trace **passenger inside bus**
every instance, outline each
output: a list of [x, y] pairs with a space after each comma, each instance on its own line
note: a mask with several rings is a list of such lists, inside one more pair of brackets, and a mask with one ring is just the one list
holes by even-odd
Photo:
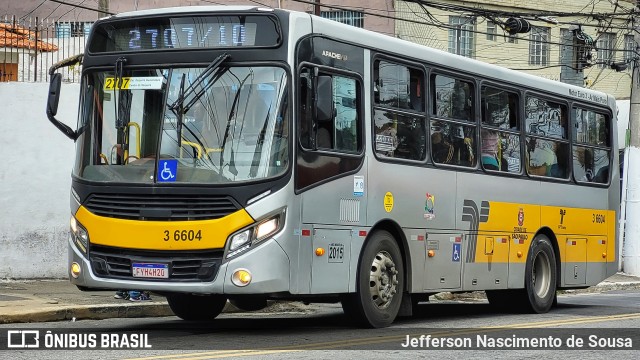
[[501, 160], [498, 156], [499, 148], [499, 144], [500, 140], [498, 132], [484, 129], [481, 132], [482, 141], [481, 144], [481, 159], [483, 167], [488, 170], [501, 170]]

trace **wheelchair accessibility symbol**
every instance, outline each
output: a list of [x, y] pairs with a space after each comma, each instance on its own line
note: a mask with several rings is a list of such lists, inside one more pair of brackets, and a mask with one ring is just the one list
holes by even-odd
[[176, 182], [177, 169], [178, 161], [174, 159], [170, 160], [160, 160], [159, 162], [157, 178], [158, 182]]
[[461, 261], [460, 260], [461, 254], [461, 244], [457, 243], [455, 243], [453, 244], [452, 261], [457, 262]]

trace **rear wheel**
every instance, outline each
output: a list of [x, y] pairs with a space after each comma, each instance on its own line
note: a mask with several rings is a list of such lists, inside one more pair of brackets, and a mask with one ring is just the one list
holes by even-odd
[[357, 277], [356, 293], [347, 295], [342, 301], [343, 308], [346, 314], [365, 326], [377, 328], [389, 326], [395, 320], [401, 304], [404, 280], [403, 262], [399, 248], [393, 236], [388, 231], [375, 231], [367, 242], [360, 260]]
[[557, 273], [555, 253], [548, 237], [544, 235], [537, 235], [532, 242], [525, 268], [525, 287], [521, 289], [498, 290], [486, 291], [487, 297], [491, 305], [501, 310], [524, 312], [544, 313], [548, 312], [556, 300], [556, 279]]
[[545, 313], [549, 311], [553, 304], [556, 293], [556, 261], [554, 252], [549, 238], [544, 235], [539, 235], [534, 238], [528, 255], [525, 273], [525, 287], [524, 291], [529, 306], [527, 310], [537, 313]]
[[193, 321], [208, 321], [212, 320], [222, 312], [227, 300], [225, 297], [218, 295], [203, 295], [181, 294], [170, 294], [166, 297], [170, 307], [174, 314], [184, 320]]

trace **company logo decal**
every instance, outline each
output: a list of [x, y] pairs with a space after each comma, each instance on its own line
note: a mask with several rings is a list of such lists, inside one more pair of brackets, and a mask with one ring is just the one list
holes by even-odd
[[524, 222], [524, 212], [522, 208], [519, 209], [518, 218], [518, 226], [523, 226]]
[[477, 241], [477, 234], [480, 222], [484, 223], [487, 222], [489, 217], [490, 205], [488, 201], [482, 201], [479, 212], [476, 203], [472, 200], [465, 199], [464, 201], [462, 215], [462, 221], [465, 221], [469, 222], [469, 229], [470, 233], [469, 238], [469, 245], [465, 262], [470, 263], [475, 262], [475, 258]]

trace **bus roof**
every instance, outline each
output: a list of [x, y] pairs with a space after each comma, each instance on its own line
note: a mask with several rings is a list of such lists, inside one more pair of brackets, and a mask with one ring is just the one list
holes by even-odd
[[217, 6], [192, 6], [172, 7], [151, 9], [134, 11], [120, 13], [106, 18], [121, 18], [141, 16], [166, 15], [186, 13], [203, 12], [219, 12], [224, 11], [226, 12], [260, 10], [269, 11], [273, 11], [273, 9], [262, 7], [245, 5], [247, 6], [229, 6], [219, 5]]
[[[609, 105], [615, 104], [615, 100], [612, 96], [605, 93], [556, 81], [519, 71], [469, 58], [419, 44], [319, 17], [303, 12], [279, 9], [288, 13], [294, 18], [308, 20], [310, 16], [315, 25], [313, 30], [317, 33], [354, 43], [373, 50], [379, 49], [383, 52], [399, 54], [412, 54], [415, 59], [425, 59], [434, 64], [451, 69], [464, 69], [464, 73], [480, 75], [498, 80], [515, 84], [527, 84], [540, 90], [576, 98], [583, 101], [602, 103], [604, 102], [589, 99], [602, 99]], [[108, 18], [123, 18], [141, 16], [166, 15], [188, 13], [225, 12], [261, 10], [267, 12], [275, 9], [256, 6], [189, 6], [162, 8], [134, 11], [114, 15]], [[569, 91], [581, 95], [575, 96]]]
[[[367, 48], [383, 52], [399, 54], [410, 54], [415, 60], [422, 59], [452, 70], [462, 69], [464, 73], [480, 75], [487, 78], [520, 85], [526, 84], [531, 88], [575, 98], [580, 100], [604, 105], [603, 101], [593, 100], [598, 98], [602, 99], [610, 106], [615, 105], [614, 97], [605, 93], [548, 79], [534, 75], [447, 52], [401, 39], [355, 27], [305, 13], [290, 11], [301, 17], [312, 17], [314, 24], [314, 32], [357, 44]], [[580, 94], [579, 96], [572, 96], [569, 91]]]

